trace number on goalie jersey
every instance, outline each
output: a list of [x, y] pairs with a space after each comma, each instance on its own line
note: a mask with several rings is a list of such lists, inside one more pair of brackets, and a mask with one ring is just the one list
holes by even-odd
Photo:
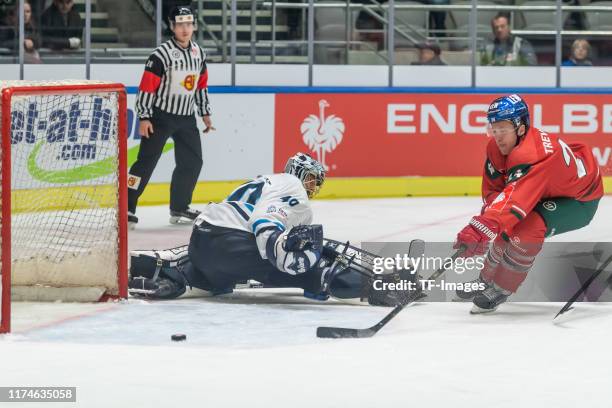
[[307, 155], [299, 153], [289, 159], [284, 173], [262, 176], [240, 186], [221, 203], [210, 203], [196, 220], [189, 248], [189, 255], [195, 269], [199, 270], [217, 290], [230, 289], [240, 280], [251, 279], [276, 286], [290, 286], [307, 288], [320, 287], [320, 274], [307, 274], [317, 263], [321, 256], [323, 235], [321, 226], [311, 225], [312, 215], [309, 199], [317, 193], [325, 178], [325, 171], [321, 164]]
[[263, 259], [267, 259], [266, 244], [271, 233], [278, 231], [288, 231], [294, 226], [311, 224], [313, 216], [308, 196], [300, 180], [293, 175], [284, 173], [257, 177], [258, 178], [242, 185], [230, 194], [225, 201], [218, 203], [210, 203], [198, 218], [213, 225], [250, 232], [255, 235], [260, 254]]
[[[325, 169], [308, 155], [299, 153], [289, 159], [284, 173], [258, 177], [234, 190], [223, 203], [210, 203], [196, 220], [187, 251], [182, 248], [169, 251], [132, 251], [130, 293], [155, 298], [174, 298], [183, 294], [188, 286], [206, 290], [214, 294], [230, 293], [238, 283], [253, 279], [267, 286], [302, 288], [306, 297], [325, 301], [330, 296], [346, 299], [367, 298], [371, 304], [395, 306], [399, 298], [394, 291], [375, 292], [370, 285], [375, 276], [361, 263], [352, 263], [355, 255], [337, 252], [335, 245], [323, 247], [323, 229], [321, 225], [310, 225], [313, 216], [309, 201], [324, 183]], [[175, 253], [181, 253], [178, 261]]]

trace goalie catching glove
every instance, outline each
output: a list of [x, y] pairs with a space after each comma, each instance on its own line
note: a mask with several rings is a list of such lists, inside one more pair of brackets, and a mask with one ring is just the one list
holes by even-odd
[[322, 225], [300, 225], [294, 227], [288, 231], [283, 231], [277, 230], [271, 233], [266, 242], [266, 255], [268, 259], [278, 270], [294, 275], [304, 273], [311, 269], [319, 260], [321, 256], [323, 244], [323, 229]]

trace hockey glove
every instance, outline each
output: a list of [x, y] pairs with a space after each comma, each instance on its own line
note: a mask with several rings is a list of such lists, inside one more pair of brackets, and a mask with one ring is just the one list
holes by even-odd
[[266, 245], [266, 254], [269, 261], [281, 271], [294, 275], [300, 274], [306, 272], [315, 265], [321, 256], [323, 239], [323, 231], [321, 225], [294, 226], [290, 231], [276, 231], [268, 237]]
[[300, 251], [311, 248], [319, 251], [322, 249], [323, 241], [323, 225], [315, 224], [313, 225], [301, 225], [293, 227], [288, 234], [284, 246], [287, 251]]
[[464, 244], [466, 248], [461, 256], [466, 258], [485, 254], [488, 248], [489, 243], [496, 237], [499, 232], [499, 228], [498, 223], [489, 219], [479, 216], [475, 216], [470, 221], [468, 225], [461, 230], [458, 234], [453, 249], [459, 249]]

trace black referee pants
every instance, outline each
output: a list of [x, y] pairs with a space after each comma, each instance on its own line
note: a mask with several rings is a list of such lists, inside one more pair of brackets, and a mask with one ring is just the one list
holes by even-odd
[[147, 185], [161, 155], [164, 146], [168, 138], [172, 137], [174, 141], [175, 167], [172, 176], [170, 188], [170, 210], [181, 211], [188, 208], [192, 200], [193, 191], [197, 182], [203, 163], [201, 141], [194, 115], [174, 115], [155, 109], [152, 117], [153, 133], [149, 138], [142, 137], [137, 160], [129, 170], [130, 181], [128, 185], [128, 210], [135, 213], [138, 200]]

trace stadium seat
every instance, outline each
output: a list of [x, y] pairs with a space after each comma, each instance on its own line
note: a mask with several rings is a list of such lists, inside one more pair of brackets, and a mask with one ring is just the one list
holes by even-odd
[[[469, 11], [459, 10], [453, 10], [450, 14], [452, 20], [455, 28], [466, 27], [469, 25]], [[485, 26], [490, 27], [490, 23], [492, 19], [497, 13], [497, 11], [491, 10], [478, 10], [477, 17], [477, 24], [480, 26]], [[470, 5], [472, 1], [468, 0], [454, 0], [450, 3], [453, 5]], [[496, 3], [492, 1], [486, 1], [480, 0], [477, 5], [495, 5]]]
[[593, 0], [591, 3], [592, 6], [606, 6], [610, 7], [610, 11], [589, 11], [585, 13], [589, 26], [590, 30], [601, 30], [605, 31], [612, 30], [612, 1], [599, 1]]
[[472, 54], [470, 50], [465, 51], [445, 51], [441, 54], [441, 58], [446, 64], [451, 65], [471, 65], [472, 59]]
[[[315, 8], [315, 41], [346, 41], [347, 36], [346, 17], [346, 7], [337, 7], [329, 8]], [[335, 64], [344, 63], [343, 51], [346, 45], [320, 44], [315, 45], [315, 61], [318, 63], [326, 64], [333, 63]], [[356, 38], [355, 25], [357, 15], [359, 11], [352, 11], [351, 26], [352, 40]], [[336, 2], [322, 1], [321, 3], [338, 3]]]
[[386, 52], [382, 52], [378, 53], [374, 51], [370, 50], [349, 50], [348, 55], [348, 61], [347, 61], [349, 65], [384, 65], [388, 64], [386, 57]]
[[[525, 23], [524, 30], [555, 30], [555, 12], [550, 10], [544, 11], [529, 10], [521, 12], [523, 20]], [[556, 2], [553, 0], [531, 0], [529, 1], [523, 1], [521, 5], [538, 6], [556, 6]]]
[[418, 50], [414, 49], [410, 50], [406, 50], [396, 51], [395, 56], [395, 65], [408, 65], [419, 60], [419, 54]]
[[[428, 23], [428, 13], [426, 10], [404, 9], [395, 9], [395, 26], [406, 31], [407, 33], [425, 37], [426, 35], [426, 30]], [[412, 42], [400, 35], [396, 35], [396, 46], [414, 46], [414, 42]], [[396, 0], [395, 5], [421, 5], [423, 4], [415, 1]]]
[[[450, 43], [450, 49], [452, 50], [459, 51], [468, 49], [471, 45], [471, 40], [467, 37], [469, 37], [469, 25], [465, 25], [457, 28], [457, 37], [463, 37], [453, 39]], [[480, 41], [484, 38], [488, 38], [492, 36], [491, 26], [489, 25], [477, 24], [477, 35]]]

